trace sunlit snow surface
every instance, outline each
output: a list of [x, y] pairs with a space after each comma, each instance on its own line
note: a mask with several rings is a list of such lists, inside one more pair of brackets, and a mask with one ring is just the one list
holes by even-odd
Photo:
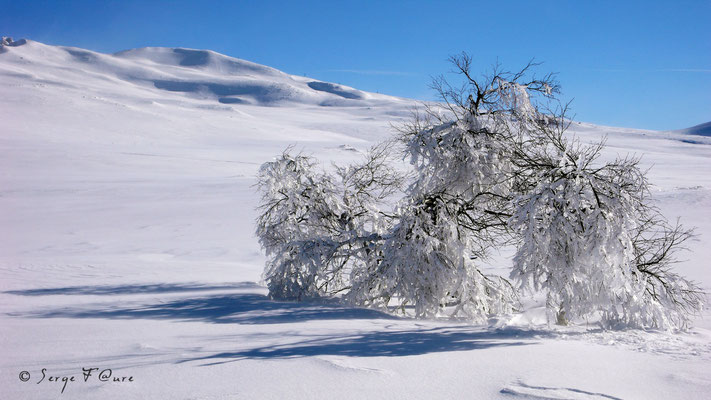
[[[11, 399], [83, 398], [120, 399], [386, 398], [687, 399], [706, 399], [711, 393], [711, 315], [708, 311], [689, 333], [599, 331], [594, 325], [562, 329], [547, 327], [540, 304], [529, 300], [526, 313], [483, 327], [448, 321], [419, 321], [325, 303], [271, 302], [259, 282], [264, 260], [252, 230], [258, 196], [253, 185], [256, 168], [289, 146], [327, 162], [354, 160], [369, 145], [393, 135], [392, 125], [405, 121], [414, 102], [286, 74], [263, 66], [205, 51], [149, 48], [108, 55], [28, 41], [0, 49], [0, 397]], [[699, 229], [677, 269], [711, 290], [711, 137], [611, 128], [576, 123], [571, 127], [585, 141], [607, 136], [606, 156], [642, 154], [659, 205], [667, 217]], [[112, 369], [113, 376], [133, 376], [133, 382], [101, 382], [93, 375], [85, 383], [81, 368]], [[506, 254], [494, 260], [491, 272], [506, 273]], [[76, 377], [63, 391], [61, 377]], [[19, 379], [22, 370], [30, 373], [27, 383]]]

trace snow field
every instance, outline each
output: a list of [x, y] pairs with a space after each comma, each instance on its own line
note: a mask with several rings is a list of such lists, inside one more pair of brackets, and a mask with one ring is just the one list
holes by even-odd
[[[595, 326], [548, 328], [534, 298], [524, 314], [483, 327], [455, 321], [417, 321], [329, 303], [270, 302], [260, 282], [264, 258], [253, 234], [258, 196], [253, 185], [257, 167], [291, 145], [322, 160], [343, 162], [357, 158], [360, 151], [392, 134], [390, 124], [405, 121], [414, 102], [325, 84], [309, 85], [310, 80], [211, 52], [174, 49], [138, 49], [113, 56], [29, 42], [0, 52], [0, 351], [0, 397], [15, 399], [53, 398], [178, 399], [389, 398], [705, 399], [711, 391], [711, 334], [708, 310], [689, 333], [599, 331]], [[582, 123], [571, 127], [585, 141], [608, 135], [606, 155], [640, 153], [655, 189], [654, 196], [666, 216], [699, 229], [677, 270], [711, 290], [708, 239], [711, 235], [711, 148], [704, 138], [665, 133], [601, 127]], [[116, 376], [134, 376], [134, 383], [83, 381], [81, 367], [111, 368]], [[36, 384], [44, 367], [52, 375], [77, 377], [61, 392], [61, 381]], [[493, 270], [505, 272], [510, 262], [505, 254], [493, 261]], [[155, 83], [159, 80], [191, 83], [177, 91]], [[17, 378], [22, 370], [32, 374], [28, 383]], [[234, 93], [247, 86], [251, 91]]]

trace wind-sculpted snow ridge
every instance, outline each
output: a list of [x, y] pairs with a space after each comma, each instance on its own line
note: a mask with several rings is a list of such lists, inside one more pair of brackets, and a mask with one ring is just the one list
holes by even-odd
[[125, 82], [172, 97], [179, 96], [228, 104], [279, 105], [287, 103], [330, 106], [369, 106], [402, 100], [389, 96], [364, 92], [350, 87], [287, 74], [273, 68], [220, 54], [213, 51], [177, 48], [148, 47], [123, 51], [110, 55], [72, 47], [52, 46], [24, 39], [17, 41], [3, 36], [2, 43], [3, 65], [15, 73], [25, 73], [30, 79], [46, 84], [65, 85], [71, 82], [79, 87], [95, 84], [115, 83], [113, 89]]
[[141, 61], [143, 62], [148, 61], [167, 66], [179, 66], [197, 69], [217, 72], [221, 74], [236, 75], [267, 76], [278, 76], [280, 77], [289, 76], [284, 73], [273, 68], [240, 59], [229, 57], [213, 51], [178, 48], [147, 47], [122, 51], [112, 54], [115, 56], [123, 59]]
[[647, 353], [666, 356], [678, 360], [700, 359], [711, 363], [711, 343], [708, 331], [700, 330], [692, 335], [681, 335], [657, 331], [634, 330], [625, 332], [592, 329], [578, 335], [572, 335], [560, 334], [558, 338], [566, 340], [581, 340], [592, 343], [611, 346], [641, 353]]
[[551, 387], [530, 385], [520, 381], [503, 388], [500, 393], [515, 397], [527, 399], [552, 400], [560, 399], [571, 400], [621, 400], [620, 398], [600, 393], [592, 392], [570, 387]]

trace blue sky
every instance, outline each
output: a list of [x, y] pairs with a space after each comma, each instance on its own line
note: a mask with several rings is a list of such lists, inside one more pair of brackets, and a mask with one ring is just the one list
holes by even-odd
[[688, 127], [711, 120], [711, 1], [472, 1], [132, 1], [36, 1], [0, 0], [0, 34], [17, 38], [25, 37], [49, 44], [66, 45], [107, 52], [147, 46], [205, 48], [277, 68], [286, 72], [341, 83], [364, 90], [420, 99], [434, 99], [434, 94], [428, 87], [431, 77], [450, 71], [447, 57], [465, 50], [475, 58], [477, 70], [484, 71], [497, 60], [507, 69], [516, 69], [533, 57], [544, 63], [539, 72], [557, 72], [565, 100], [573, 99], [572, 108], [576, 120], [608, 125], [662, 130]]

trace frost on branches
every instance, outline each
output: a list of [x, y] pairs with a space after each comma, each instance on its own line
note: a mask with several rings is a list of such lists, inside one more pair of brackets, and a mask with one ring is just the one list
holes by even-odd
[[[585, 145], [566, 135], [565, 107], [551, 108], [559, 88], [552, 75], [530, 76], [531, 63], [517, 73], [504, 72], [497, 65], [489, 75], [476, 79], [470, 73], [471, 60], [466, 54], [450, 59], [460, 73], [461, 82], [457, 86], [440, 77], [432, 84], [444, 103], [428, 107], [402, 128], [396, 143], [385, 143], [371, 149], [362, 162], [326, 172], [319, 170], [313, 158], [285, 153], [260, 168], [259, 185], [263, 195], [256, 231], [269, 259], [264, 275], [272, 298], [291, 299], [335, 297], [354, 305], [376, 307], [419, 317], [461, 317], [479, 322], [517, 312], [519, 292], [545, 292], [549, 319], [561, 325], [584, 319], [599, 321], [605, 328], [648, 327], [671, 329], [685, 328], [703, 305], [703, 295], [697, 286], [672, 271], [675, 254], [692, 234], [679, 225], [671, 226], [650, 203], [648, 183], [636, 159], [621, 159], [601, 164], [598, 159], [604, 144]], [[489, 253], [509, 244], [517, 247], [509, 279], [482, 273]], [[397, 172], [395, 148], [411, 162], [414, 172], [408, 176]]]
[[[521, 286], [546, 291], [549, 318], [566, 325], [569, 319], [598, 317], [604, 327], [635, 327], [680, 328], [688, 326], [690, 314], [700, 309], [702, 297], [698, 287], [658, 264], [665, 247], [650, 238], [667, 237], [667, 247], [679, 244], [691, 234], [680, 227], [666, 231], [660, 215], [647, 201], [648, 184], [635, 159], [623, 159], [600, 165], [594, 163], [602, 146], [585, 146], [562, 139], [562, 132], [549, 132], [553, 137], [548, 143], [549, 151], [541, 150], [532, 159], [539, 167], [537, 185], [514, 200], [514, 214], [508, 222], [520, 240], [511, 275]], [[639, 255], [652, 249], [656, 256], [643, 261]], [[644, 265], [650, 261], [656, 264], [653, 268]], [[667, 253], [664, 264], [671, 262]], [[529, 149], [537, 147], [531, 143]]]
[[315, 161], [305, 156], [293, 156], [286, 152], [275, 161], [263, 164], [258, 175], [258, 185], [262, 192], [261, 213], [257, 221], [257, 236], [269, 259], [265, 272], [270, 295], [275, 298], [298, 299], [336, 295], [350, 289], [352, 276], [364, 261], [374, 256], [374, 244], [382, 240], [379, 233], [390, 218], [379, 211], [379, 205], [401, 186], [402, 176], [389, 167], [388, 155], [384, 150], [385, 146], [373, 148], [362, 164], [337, 169], [336, 175], [316, 171]]

